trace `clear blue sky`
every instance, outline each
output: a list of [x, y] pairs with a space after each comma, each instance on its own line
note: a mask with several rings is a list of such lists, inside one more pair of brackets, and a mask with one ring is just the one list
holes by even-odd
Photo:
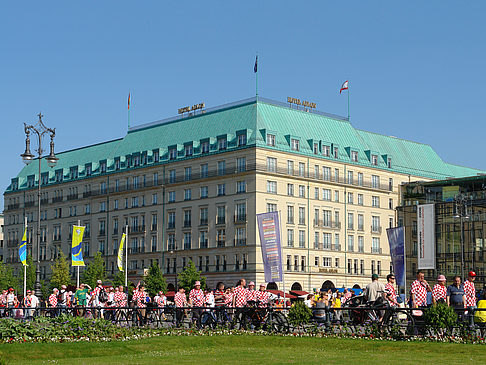
[[57, 128], [56, 150], [60, 151], [124, 136], [127, 125], [127, 96], [130, 89], [132, 97], [132, 126], [176, 115], [179, 107], [203, 101], [210, 107], [254, 96], [255, 84], [253, 69], [255, 53], [259, 53], [259, 92], [261, 96], [282, 101], [291, 96], [316, 102], [319, 110], [346, 115], [346, 97], [338, 94], [343, 80], [350, 79], [352, 124], [358, 128], [430, 144], [446, 162], [486, 169], [483, 152], [486, 112], [485, 93], [486, 21], [486, 2], [482, 1], [253, 1], [240, 1], [111, 1], [5, 2], [0, 13], [0, 116], [2, 129], [0, 187], [3, 191], [22, 166], [19, 155], [24, 149], [23, 121], [35, 122], [38, 111], [44, 113], [46, 125]]

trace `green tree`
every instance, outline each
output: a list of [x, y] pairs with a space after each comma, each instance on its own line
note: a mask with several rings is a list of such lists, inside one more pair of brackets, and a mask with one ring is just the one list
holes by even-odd
[[159, 266], [154, 261], [151, 266], [149, 270], [148, 275], [144, 278], [145, 286], [151, 296], [153, 296], [161, 290], [165, 292], [167, 286], [166, 281], [161, 271]]
[[71, 285], [71, 279], [69, 269], [69, 264], [67, 259], [63, 252], [61, 251], [58, 257], [54, 263], [51, 267], [51, 271], [52, 271], [50, 283], [51, 288], [56, 288], [60, 289], [61, 285]]
[[178, 274], [178, 286], [184, 288], [187, 293], [193, 288], [196, 281], [201, 281], [201, 288], [204, 289], [206, 285], [206, 277], [201, 276], [201, 271], [197, 271], [194, 263], [190, 260], [188, 264], [183, 271]]
[[97, 252], [93, 259], [85, 268], [82, 278], [83, 283], [88, 283], [86, 284], [90, 285], [93, 289], [96, 285], [97, 280], [102, 280], [103, 282], [106, 278], [105, 265], [101, 252]]
[[[19, 293], [19, 286], [20, 282], [19, 278], [14, 275], [13, 268], [10, 266], [2, 262], [0, 262], [0, 289], [6, 289], [11, 286], [12, 287]], [[21, 285], [20, 288], [22, 288]]]
[[[26, 285], [27, 289], [32, 289], [33, 291], [36, 278], [36, 269], [37, 265], [34, 262], [31, 254], [28, 254], [27, 257], [26, 261], [27, 265], [26, 273], [27, 278]], [[23, 287], [23, 271], [21, 280], [22, 284], [21, 286]]]

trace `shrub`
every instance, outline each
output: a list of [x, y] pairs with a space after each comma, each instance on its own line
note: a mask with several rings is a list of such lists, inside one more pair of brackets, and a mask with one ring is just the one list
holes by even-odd
[[298, 327], [305, 324], [309, 323], [312, 313], [311, 309], [305, 305], [303, 301], [297, 301], [289, 310], [288, 319], [291, 324]]
[[424, 311], [424, 319], [426, 326], [433, 329], [438, 331], [443, 330], [447, 330], [454, 326], [457, 322], [457, 315], [453, 308], [446, 305], [442, 303], [438, 303], [438, 304], [430, 308], [426, 311]]

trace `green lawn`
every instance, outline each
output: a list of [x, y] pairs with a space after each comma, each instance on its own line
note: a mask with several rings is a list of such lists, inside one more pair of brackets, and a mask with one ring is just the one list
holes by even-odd
[[478, 364], [486, 362], [486, 347], [482, 345], [449, 344], [414, 342], [373, 341], [358, 339], [314, 338], [299, 338], [272, 336], [216, 336], [182, 337], [171, 336], [133, 341], [125, 341], [102, 343], [1, 344], [0, 346], [0, 358], [7, 364], [23, 363], [30, 364], [44, 363], [69, 364], [155, 364], [169, 363], [178, 365], [191, 363], [206, 364], [240, 364], [244, 362], [258, 364], [265, 363], [286, 364], [327, 364], [339, 362], [354, 364], [434, 364], [453, 360]]

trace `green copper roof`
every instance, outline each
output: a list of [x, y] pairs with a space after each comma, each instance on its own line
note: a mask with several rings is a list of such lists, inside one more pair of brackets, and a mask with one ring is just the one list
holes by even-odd
[[[429, 145], [381, 135], [356, 129], [344, 118], [319, 112], [310, 112], [294, 109], [285, 104], [265, 99], [250, 98], [246, 100], [206, 110], [185, 118], [180, 116], [131, 128], [124, 138], [58, 153], [59, 161], [55, 169], [50, 169], [43, 161], [42, 172], [49, 172], [49, 183], [56, 183], [55, 171], [62, 171], [64, 181], [70, 181], [70, 168], [78, 166], [78, 178], [86, 177], [85, 165], [91, 163], [93, 176], [100, 173], [100, 161], [106, 160], [108, 173], [115, 171], [115, 159], [120, 158], [120, 170], [134, 167], [127, 164], [127, 158], [137, 155], [144, 156], [142, 164], [169, 163], [168, 149], [176, 146], [178, 153], [177, 159], [192, 158], [183, 156], [184, 146], [190, 144], [194, 149], [194, 157], [200, 156], [200, 142], [208, 140], [211, 146], [210, 153], [220, 153], [217, 148], [217, 138], [226, 138], [228, 144], [227, 151], [237, 149], [237, 136], [244, 133], [247, 138], [247, 146], [258, 146], [305, 155], [314, 156], [313, 146], [316, 142], [319, 147], [319, 156], [325, 161], [335, 159], [321, 155], [324, 146], [337, 147], [340, 161], [371, 167], [371, 155], [378, 155], [378, 168], [435, 179], [470, 176], [484, 172], [479, 170], [446, 164]], [[28, 176], [34, 176], [37, 181], [37, 163], [32, 163], [21, 170], [17, 176], [19, 189], [26, 188]], [[276, 135], [276, 143], [274, 147], [268, 147], [266, 142], [268, 134]], [[291, 150], [290, 139], [299, 139], [299, 151]], [[352, 150], [358, 153], [358, 162], [351, 162], [350, 156]], [[154, 161], [153, 151], [159, 152], [160, 162]], [[391, 157], [391, 169], [386, 163]], [[5, 192], [11, 192], [12, 186]]]

